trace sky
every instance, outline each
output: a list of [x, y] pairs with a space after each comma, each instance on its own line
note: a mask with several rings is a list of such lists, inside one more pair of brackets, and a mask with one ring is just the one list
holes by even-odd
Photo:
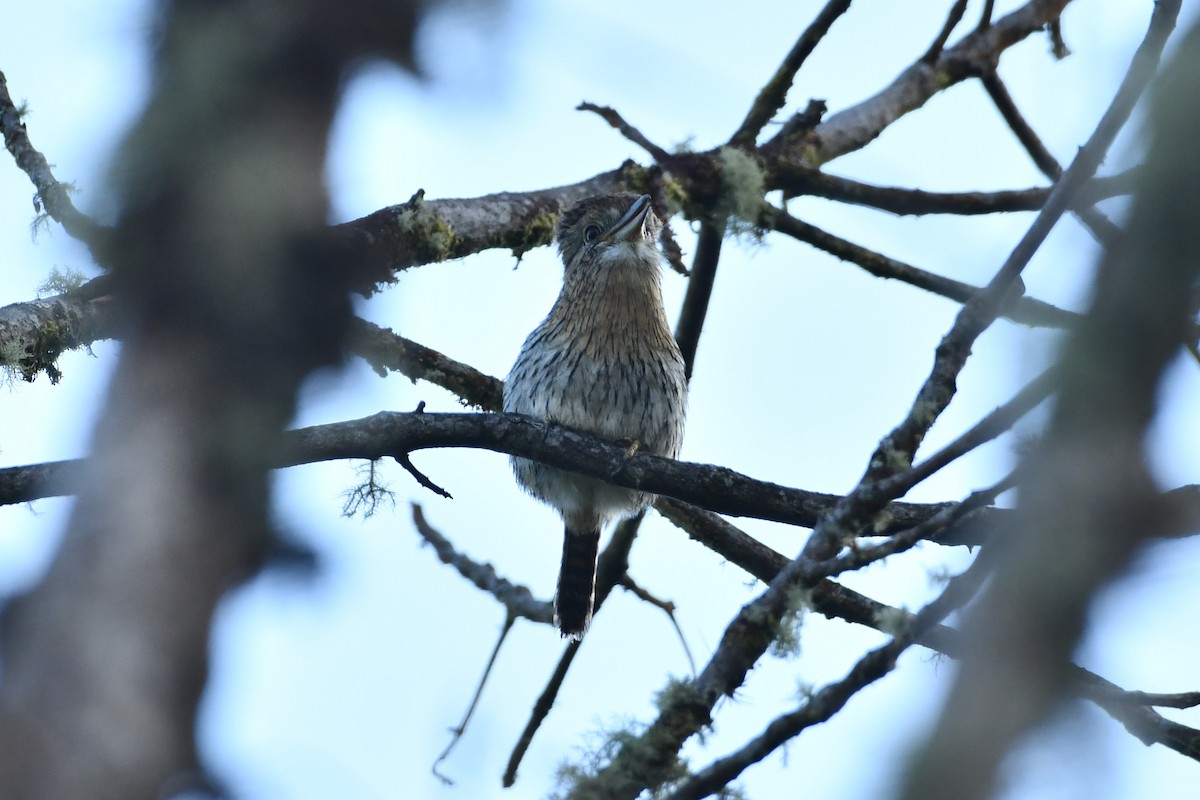
[[[317, 551], [320, 568], [308, 576], [270, 571], [231, 595], [220, 609], [213, 632], [213, 672], [198, 731], [206, 762], [240, 799], [544, 797], [553, 789], [557, 765], [598, 743], [601, 730], [652, 719], [654, 692], [691, 669], [684, 649], [663, 613], [618, 590], [595, 621], [554, 709], [530, 748], [513, 789], [499, 789], [503, 765], [564, 646], [550, 628], [519, 621], [505, 644], [467, 733], [439, 769], [456, 783], [447, 787], [430, 772], [468, 704], [504, 620], [503, 609], [439, 562], [412, 529], [411, 501], [462, 551], [549, 600], [558, 568], [560, 522], [514, 486], [505, 457], [479, 450], [417, 452], [414, 463], [455, 496], [449, 501], [426, 493], [396, 466], [383, 468], [397, 502], [368, 519], [342, 517], [342, 493], [357, 483], [355, 465], [339, 462], [291, 469], [276, 476], [274, 514], [281, 530]], [[350, 220], [412, 196], [464, 197], [572, 183], [644, 155], [595, 116], [573, 110], [582, 100], [613, 106], [657, 144], [705, 149], [725, 141], [821, 2], [751, 3], [736, 14], [717, 4], [516, 0], [507, 4], [452, 4], [425, 23], [419, 43], [420, 81], [384, 64], [365, 69], [348, 87], [327, 158], [333, 221]], [[727, 242], [697, 360], [682, 459], [723, 465], [782, 484], [832, 493], [853, 487], [877, 441], [905, 414], [958, 307], [899, 283], [880, 281], [794, 241]], [[29, 102], [29, 134], [62, 179], [77, 184], [76, 204], [104, 220], [105, 165], [147, 93], [147, 0], [44, 0], [5, 8], [0, 63], [14, 98]], [[358, 305], [362, 316], [501, 378], [558, 293], [561, 267], [548, 247], [520, 261], [500, 250], [407, 271], [389, 291]], [[897, 779], [907, 752], [936, 715], [954, 665], [916, 647], [891, 676], [862, 692], [833, 721], [807, 732], [739, 780], [750, 796], [881, 797]], [[1099, 600], [1076, 660], [1126, 688], [1166, 692], [1196, 689], [1200, 650], [1176, 610], [1200, 604], [1200, 541], [1155, 545]], [[947, 90], [864, 150], [829, 164], [830, 172], [876, 183], [945, 191], [1020, 188], [1044, 183], [976, 84]], [[1145, 28], [1150, 0], [1077, 0], [1063, 18], [1072, 57], [1054, 63], [1044, 37], [1033, 37], [1004, 56], [1000, 74], [1046, 144], [1064, 163], [1091, 133]], [[1006, 799], [1192, 797], [1196, 766], [1162, 747], [1145, 748], [1095, 709], [1075, 704], [1005, 764]], [[930, 44], [950, 3], [857, 0], [801, 71], [785, 111], [822, 97], [835, 112], [877, 92]], [[896, 258], [972, 283], [986, 283], [1031, 222], [1031, 215], [905, 218], [801, 197], [788, 207], [801, 218]], [[0, 465], [83, 456], [119, 347], [104, 342], [62, 358], [63, 382], [14, 383], [0, 393]], [[736, 699], [719, 706], [716, 732], [683, 751], [697, 769], [741, 745], [809, 688], [839, 678], [882, 634], [808, 615], [796, 658], [764, 658]], [[731, 617], [763, 587], [651, 514], [635, 549], [630, 574], [647, 590], [674, 603], [687, 646], [703, 665]], [[927, 439], [927, 453], [956, 437], [1050, 362], [1055, 336], [1000, 322], [977, 343], [954, 402]], [[0, 305], [31, 299], [54, 266], [97, 274], [83, 249], [54, 227], [31, 236], [33, 188], [7, 156], [0, 158]], [[308, 382], [294, 423], [306, 425], [357, 418], [382, 410], [460, 410], [451, 394], [352, 362]], [[1181, 359], [1171, 371], [1151, 443], [1154, 471], [1165, 487], [1199, 482], [1200, 368]], [[51, 558], [71, 501], [59, 498], [0, 510], [0, 593], [31, 586]], [[1029, 293], [1068, 308], [1083, 309], [1098, 249], [1074, 219], [1063, 220], [1024, 274]], [[916, 609], [970, 559], [961, 550], [924, 547], [843, 579], [879, 601]], [[913, 491], [915, 501], [961, 499], [1011, 469], [1017, 437], [1008, 435]], [[750, 520], [733, 521], [786, 555], [798, 553], [806, 531]], [[1114, 171], [1135, 161], [1138, 150], [1135, 121], [1105, 166]], [[676, 315], [686, 284], [668, 270], [663, 288], [669, 316]], [[690, 254], [695, 235], [677, 218], [675, 233]], [[1018, 431], [1032, 434], [1045, 418], [1037, 412]], [[1167, 715], [1200, 726], [1200, 714]], [[997, 1], [997, 15], [1019, 4]]]

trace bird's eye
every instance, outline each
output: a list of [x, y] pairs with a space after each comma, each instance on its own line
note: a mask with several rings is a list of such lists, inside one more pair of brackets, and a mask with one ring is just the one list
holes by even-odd
[[584, 231], [584, 238], [586, 242], [592, 242], [600, 235], [601, 229], [595, 225], [588, 225]]

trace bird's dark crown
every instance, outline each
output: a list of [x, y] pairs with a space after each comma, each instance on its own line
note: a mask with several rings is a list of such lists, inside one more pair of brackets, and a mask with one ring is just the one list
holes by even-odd
[[[587, 243], [586, 230], [595, 225], [601, 233], [610, 231], [642, 196], [631, 193], [617, 193], [608, 195], [599, 195], [583, 199], [563, 213], [558, 223], [556, 236], [560, 253], [565, 264], [572, 264]], [[655, 241], [662, 224], [652, 208], [647, 218], [646, 229], [650, 242]]]

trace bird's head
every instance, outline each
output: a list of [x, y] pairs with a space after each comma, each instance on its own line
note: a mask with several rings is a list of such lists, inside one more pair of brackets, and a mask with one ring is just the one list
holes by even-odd
[[558, 246], [568, 272], [579, 267], [603, 268], [607, 265], [615, 267], [625, 264], [647, 266], [657, 270], [661, 255], [655, 242], [663, 225], [652, 209], [650, 196], [623, 193], [590, 197], [579, 202], [562, 214], [557, 229]]

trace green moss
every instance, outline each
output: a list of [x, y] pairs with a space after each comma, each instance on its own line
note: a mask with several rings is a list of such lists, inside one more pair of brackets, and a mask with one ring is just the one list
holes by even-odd
[[519, 259], [528, 251], [552, 242], [560, 214], [549, 211], [545, 211], [534, 216], [523, 230], [520, 242], [513, 250], [514, 256]]
[[62, 378], [62, 373], [56, 365], [57, 358], [65, 351], [76, 344], [69, 327], [60, 325], [57, 321], [49, 321], [40, 327], [36, 338], [32, 343], [25, 341], [23, 350], [20, 343], [9, 344], [0, 354], [4, 367], [12, 373], [27, 382], [33, 382], [39, 373], [44, 372], [53, 384], [57, 384]]
[[802, 164], [815, 169], [825, 164], [829, 159], [828, 153], [817, 144], [813, 143], [809, 143], [798, 149], [795, 155], [796, 159]]
[[402, 266], [440, 262], [456, 257], [461, 240], [452, 225], [435, 213], [425, 208], [422, 192], [418, 192], [411, 200], [397, 211], [393, 224], [400, 242], [411, 255]]
[[638, 194], [650, 193], [651, 175], [650, 170], [631, 160], [627, 160], [622, 164], [621, 171], [622, 177], [628, 190]]
[[[669, 785], [687, 775], [686, 765], [678, 756], [672, 757], [668, 763], [661, 763], [660, 743], [646, 737], [648, 726], [635, 722], [629, 722], [619, 727], [611, 727], [594, 735], [590, 746], [581, 753], [576, 763], [562, 762], [557, 769], [557, 789], [551, 798], [564, 798], [568, 796], [585, 800], [603, 800], [632, 787], [649, 783], [653, 786]], [[618, 770], [602, 779], [598, 778], [599, 773], [612, 768], [617, 760], [626, 764], [655, 764], [653, 773], [626, 774]], [[650, 797], [663, 796], [652, 788]]]
[[786, 604], [783, 615], [779, 622], [776, 636], [770, 646], [770, 654], [780, 658], [789, 658], [799, 656], [801, 647], [801, 632], [807, 611], [811, 605], [811, 590], [799, 587], [794, 587], [788, 590]]
[[913, 618], [912, 614], [906, 610], [894, 608], [885, 608], [878, 611], [875, 615], [875, 625], [882, 632], [892, 636], [896, 636], [906, 631]]
[[765, 191], [765, 178], [762, 166], [754, 155], [736, 147], [724, 147], [719, 150], [723, 205], [730, 215], [751, 223], [756, 222]]
[[696, 689], [692, 681], [679, 679], [671, 677], [665, 688], [656, 694], [654, 700], [656, 708], [663, 714], [682, 709], [702, 704], [703, 698]]
[[19, 373], [18, 364], [26, 355], [18, 343], [11, 341], [0, 347], [0, 364], [6, 370], [15, 375]]
[[668, 207], [667, 211], [672, 216], [682, 211], [689, 204], [690, 199], [686, 189], [681, 183], [668, 173], [664, 174], [664, 193]]
[[441, 218], [435, 215], [430, 215], [430, 229], [427, 235], [430, 246], [437, 255], [437, 261], [446, 260], [453, 257], [456, 248], [461, 241], [461, 237], [457, 236], [452, 226]]
[[894, 521], [894, 517], [890, 505], [875, 515], [872, 527], [873, 531], [878, 534], [883, 534]]
[[86, 281], [85, 275], [77, 271], [69, 268], [61, 270], [57, 267], [53, 267], [48, 277], [37, 287], [37, 294], [39, 298], [54, 294], [65, 294], [81, 287]]
[[695, 152], [695, 135], [690, 135], [681, 141], [675, 144], [672, 148], [672, 153], [677, 155], [691, 153]]
[[738, 147], [723, 147], [719, 152], [719, 168], [721, 184], [721, 193], [716, 209], [718, 216], [726, 219], [729, 228], [735, 235], [746, 234], [761, 236], [761, 231], [758, 227], [758, 219], [765, 193], [765, 178], [762, 166], [756, 156]]

